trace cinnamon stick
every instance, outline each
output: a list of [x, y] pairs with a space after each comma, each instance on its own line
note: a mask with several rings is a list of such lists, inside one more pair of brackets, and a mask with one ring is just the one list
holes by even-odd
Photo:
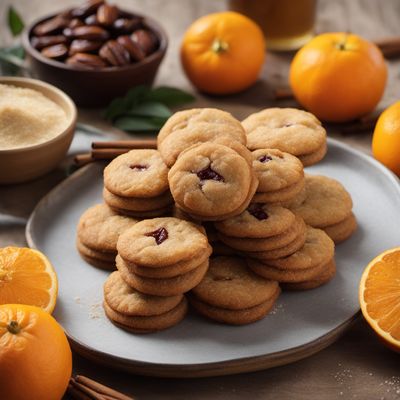
[[70, 384], [76, 389], [81, 392], [85, 394], [92, 400], [105, 400], [105, 399], [102, 394], [95, 391], [89, 387], [86, 386], [78, 382], [73, 378], [70, 379]]
[[109, 397], [117, 400], [134, 400], [133, 398], [125, 395], [107, 386], [93, 380], [85, 376], [79, 375], [75, 376], [75, 381], [86, 386], [87, 387], [103, 395], [104, 399], [105, 398]]
[[395, 37], [390, 37], [377, 40], [374, 42], [381, 50], [383, 54], [386, 58], [392, 58], [400, 56], [400, 36], [393, 36]]
[[124, 154], [131, 150], [133, 150], [129, 148], [106, 148], [102, 149], [93, 149], [91, 153], [92, 158], [95, 160], [107, 160], [112, 159], [122, 154]]
[[74, 157], [74, 162], [76, 166], [81, 167], [89, 163], [94, 161], [93, 157], [92, 157], [91, 153], [85, 153], [83, 154], [79, 154]]
[[67, 388], [67, 393], [75, 400], [92, 400], [92, 398], [87, 395], [76, 388], [71, 384], [69, 384]]
[[156, 139], [146, 139], [142, 140], [139, 139], [135, 140], [116, 141], [100, 142], [92, 142], [92, 149], [107, 149], [111, 148], [116, 149], [122, 148], [135, 149], [153, 149], [157, 148], [157, 143]]
[[289, 88], [275, 88], [274, 91], [274, 99], [277, 100], [293, 99], [294, 97], [292, 90]]

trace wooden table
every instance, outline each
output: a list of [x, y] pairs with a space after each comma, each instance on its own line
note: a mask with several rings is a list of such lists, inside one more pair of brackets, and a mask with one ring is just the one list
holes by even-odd
[[[74, 372], [85, 374], [141, 399], [248, 399], [316, 399], [321, 400], [342, 399], [400, 399], [399, 356], [383, 347], [360, 317], [353, 326], [342, 338], [328, 348], [309, 358], [290, 365], [254, 373], [214, 378], [190, 379], [164, 379], [135, 376], [108, 369], [92, 363], [74, 354]], [[394, 0], [382, 2], [378, 0], [367, 0], [339, 1], [319, 0], [316, 31], [352, 31], [371, 39], [400, 34], [398, 19], [400, 12], [400, 2]], [[124, 6], [157, 17], [165, 27], [170, 37], [170, 46], [156, 83], [177, 86], [190, 91], [194, 90], [183, 75], [178, 56], [180, 41], [184, 30], [195, 18], [213, 11], [225, 10], [225, 1], [193, 1], [132, 0]], [[227, 97], [208, 97], [196, 93], [197, 101], [192, 105], [218, 107], [232, 112], [236, 117], [241, 118], [258, 109], [277, 105], [272, 98], [272, 87], [286, 85], [290, 54], [269, 54], [260, 81], [252, 88], [240, 95]], [[12, 214], [26, 219], [39, 199], [65, 176], [61, 168], [34, 182], [21, 185], [0, 187], [0, 214]], [[42, 15], [58, 10], [61, 3], [50, 0], [13, 0], [13, 4], [28, 22]], [[3, 216], [0, 220], [0, 245], [25, 245], [23, 220], [8, 222]], [[400, 88], [399, 62], [390, 61], [389, 85], [379, 107], [380, 109], [395, 101]], [[343, 135], [331, 126], [328, 134], [370, 154], [371, 133]], [[101, 119], [101, 110], [79, 110], [79, 118], [81, 122], [89, 123], [118, 136], [124, 136]], [[11, 44], [11, 39], [5, 26], [0, 26], [0, 46]], [[0, 15], [4, 15], [8, 2], [0, 2]], [[63, 0], [63, 6], [80, 3], [72, 0]], [[295, 105], [292, 101], [280, 101], [279, 106]], [[114, 1], [123, 5], [124, 1]]]

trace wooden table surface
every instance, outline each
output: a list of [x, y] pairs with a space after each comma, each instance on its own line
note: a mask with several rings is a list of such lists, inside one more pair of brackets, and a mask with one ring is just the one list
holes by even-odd
[[[400, 399], [399, 356], [383, 347], [360, 317], [343, 337], [328, 348], [309, 358], [290, 365], [254, 373], [214, 378], [190, 379], [162, 379], [130, 375], [99, 366], [74, 354], [74, 371], [92, 377], [132, 395], [137, 399], [248, 399], [316, 399], [321, 400], [342, 399]], [[167, 56], [160, 70], [156, 83], [176, 86], [194, 92], [182, 71], [178, 56], [180, 41], [186, 28], [195, 18], [213, 11], [225, 10], [225, 1], [207, 0], [170, 0], [114, 1], [125, 7], [156, 17], [164, 26], [169, 34], [170, 42]], [[351, 31], [372, 39], [393, 35], [400, 35], [400, 2], [395, 0], [369, 0], [337, 1], [319, 0], [316, 27], [317, 32], [330, 31]], [[241, 118], [256, 110], [276, 105], [271, 96], [272, 88], [286, 85], [290, 54], [268, 53], [266, 63], [260, 80], [254, 87], [239, 95], [227, 97], [208, 97], [196, 93], [197, 101], [190, 106], [209, 106], [222, 108]], [[59, 169], [45, 177], [27, 184], [0, 187], [0, 214], [11, 214], [26, 219], [39, 199], [64, 177], [63, 170]], [[61, 3], [50, 0], [2, 0], [0, 4], [0, 15], [4, 17], [7, 6], [11, 3], [19, 10], [26, 22], [59, 9]], [[4, 217], [0, 219], [0, 246], [11, 245], [26, 245], [23, 220], [10, 223]], [[389, 83], [379, 109], [383, 108], [396, 100], [400, 89], [399, 62], [390, 61]], [[344, 136], [333, 127], [329, 127], [329, 134], [369, 154], [371, 133], [356, 134]], [[86, 110], [80, 109], [79, 120], [96, 126], [118, 136], [123, 136], [102, 120], [100, 110]], [[0, 46], [8, 45], [13, 42], [3, 22], [0, 28]], [[79, 1], [63, 0], [63, 6], [79, 4]], [[291, 101], [280, 101], [279, 106], [296, 105]]]

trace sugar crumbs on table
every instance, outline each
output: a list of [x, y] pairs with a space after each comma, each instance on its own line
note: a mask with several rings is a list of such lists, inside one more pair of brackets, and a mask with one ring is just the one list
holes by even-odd
[[93, 319], [97, 319], [101, 318], [102, 314], [102, 304], [100, 303], [95, 303], [90, 306], [89, 315], [90, 318]]

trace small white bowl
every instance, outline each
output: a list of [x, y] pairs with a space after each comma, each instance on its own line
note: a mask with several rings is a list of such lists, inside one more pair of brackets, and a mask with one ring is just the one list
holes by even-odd
[[74, 135], [77, 117], [77, 110], [75, 104], [65, 93], [53, 86], [38, 80], [26, 78], [6, 77], [0, 77], [0, 84], [7, 84], [20, 87], [33, 89], [41, 93], [61, 107], [65, 111], [68, 122], [68, 126], [55, 137], [45, 142], [39, 144], [13, 149], [0, 150], [0, 184], [6, 184], [19, 183], [32, 180], [41, 176], [47, 173], [56, 167], [64, 158], [68, 150]]

